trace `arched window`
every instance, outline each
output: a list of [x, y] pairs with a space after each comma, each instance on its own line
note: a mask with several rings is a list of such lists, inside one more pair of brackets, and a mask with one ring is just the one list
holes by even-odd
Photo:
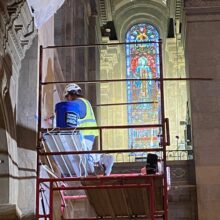
[[[156, 28], [149, 24], [144, 23], [140, 23], [133, 26], [129, 29], [126, 35], [126, 42], [148, 42], [150, 41], [154, 43], [132, 44], [126, 44], [126, 75], [127, 79], [147, 79], [158, 78], [160, 74], [159, 63], [160, 59], [159, 54], [159, 44], [154, 42], [159, 42], [159, 34]], [[160, 97], [159, 82], [153, 81], [127, 81], [127, 102], [132, 103], [134, 102], [139, 104], [132, 105], [128, 105], [127, 109], [128, 123], [129, 125], [136, 124], [156, 124], [160, 123]], [[158, 147], [159, 143], [160, 128], [133, 128], [129, 130], [128, 139], [129, 148], [135, 148]]]

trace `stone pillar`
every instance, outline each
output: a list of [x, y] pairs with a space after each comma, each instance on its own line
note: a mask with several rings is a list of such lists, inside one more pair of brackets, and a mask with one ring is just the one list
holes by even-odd
[[[117, 45], [111, 46], [103, 46], [101, 50], [100, 71], [100, 79], [104, 80], [107, 79], [111, 80], [116, 79], [121, 79], [125, 78], [125, 71], [123, 71], [125, 56], [123, 52], [123, 48]], [[101, 104], [123, 103], [126, 102], [126, 95], [125, 91], [126, 83], [122, 82], [114, 82], [108, 83], [101, 84], [100, 89], [100, 100]], [[123, 105], [114, 105], [112, 106], [102, 106], [100, 109], [100, 119], [101, 125], [115, 126], [127, 124], [127, 106]], [[104, 130], [103, 135], [103, 141], [105, 149], [116, 149], [121, 148], [126, 149], [128, 145], [127, 129], [117, 130]], [[127, 154], [123, 158], [123, 154], [115, 154], [115, 160], [122, 161], [128, 159]], [[108, 43], [119, 43], [116, 41], [110, 41], [108, 37], [103, 37], [101, 42]]]
[[19, 209], [21, 210], [22, 214], [31, 219], [34, 217], [33, 214], [35, 210], [36, 169], [36, 154], [37, 124], [36, 116], [37, 112], [37, 87], [38, 73], [37, 75], [38, 62], [37, 58], [38, 52], [38, 38], [36, 37], [33, 41], [31, 48], [27, 51], [26, 56], [22, 61], [21, 68], [18, 80], [18, 91], [17, 98], [18, 96], [16, 117], [17, 123], [16, 122], [17, 142], [17, 151], [18, 163], [19, 167], [18, 172], [20, 178], [18, 188], [18, 197], [17, 201]]
[[220, 66], [219, 62], [220, 56], [220, 2], [211, 0], [186, 0], [184, 5], [185, 9], [186, 21], [186, 64], [189, 77], [195, 77], [212, 78], [212, 81], [191, 81], [189, 86], [191, 101], [192, 128], [193, 136], [193, 141], [195, 156], [195, 162], [197, 189], [198, 213], [199, 220], [208, 220], [219, 219], [220, 195], [220, 161], [219, 157], [220, 153], [220, 122], [220, 115], [219, 111], [220, 105]]
[[[20, 132], [18, 132], [20, 124], [19, 119], [19, 114], [26, 113], [26, 108], [30, 107], [34, 101], [33, 97], [29, 97], [34, 93], [27, 94], [32, 102], [24, 101], [25, 97], [19, 96], [18, 91], [24, 91], [27, 81], [18, 81], [23, 78], [26, 72], [26, 77], [36, 76], [36, 69], [32, 62], [26, 62], [26, 67], [32, 65], [32, 71], [30, 72], [21, 68], [22, 62], [26, 57], [25, 53], [31, 46], [36, 33], [31, 15], [26, 1], [7, 0], [0, 2], [0, 22], [1, 26], [0, 31], [0, 114], [0, 162], [0, 183], [1, 187], [0, 200], [0, 219], [33, 219], [34, 209], [34, 203], [30, 204], [30, 201], [25, 199], [33, 193], [32, 202], [34, 198], [34, 185], [36, 174], [34, 159], [35, 155], [35, 135], [28, 134], [35, 134], [34, 128], [24, 126], [22, 130], [22, 137]], [[32, 126], [34, 122], [34, 111], [33, 114], [29, 119], [23, 115], [23, 123], [28, 124]], [[23, 136], [23, 141], [30, 144], [27, 148], [19, 143]], [[37, 46], [35, 49], [37, 56]], [[29, 159], [31, 155], [32, 160]], [[35, 87], [31, 85], [29, 87]]]
[[[96, 43], [97, 38], [100, 31], [97, 25], [97, 18], [96, 5], [94, 1], [93, 4], [88, 0], [83, 0], [75, 1], [67, 0], [58, 12], [54, 16], [55, 21], [54, 25], [55, 35], [55, 45], [81, 45], [92, 44]], [[82, 81], [87, 80], [94, 80], [99, 73], [99, 66], [96, 64], [99, 64], [98, 51], [98, 47], [72, 47], [70, 48], [65, 48], [57, 49], [57, 52], [59, 60], [60, 68], [65, 81], [68, 80]], [[96, 92], [90, 93], [96, 90], [96, 86], [93, 84], [88, 85], [80, 84], [81, 87], [86, 98], [90, 100], [92, 104], [96, 104]]]
[[[186, 106], [187, 100], [186, 85], [186, 81], [165, 81], [164, 85], [165, 87], [165, 109], [166, 117], [169, 118], [170, 124], [170, 141], [171, 143], [167, 150], [177, 150], [181, 149], [184, 150], [186, 146], [185, 138], [184, 133], [185, 125], [180, 125], [180, 121], [186, 121]], [[183, 47], [180, 42], [178, 38], [170, 38], [166, 39], [165, 50], [164, 62], [165, 74], [164, 72], [166, 78], [185, 77], [185, 64]], [[168, 154], [168, 159], [175, 159]], [[178, 135], [179, 139], [176, 138]]]

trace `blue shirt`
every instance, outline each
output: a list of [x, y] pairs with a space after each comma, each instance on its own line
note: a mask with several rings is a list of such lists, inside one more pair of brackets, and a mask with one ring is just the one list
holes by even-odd
[[84, 118], [86, 115], [86, 105], [81, 99], [77, 99], [73, 101], [69, 101], [71, 102], [72, 109], [73, 108], [75, 113], [81, 118]]
[[[67, 126], [66, 121], [66, 117], [65, 119], [66, 112], [73, 112], [80, 118], [84, 118], [86, 115], [86, 104], [80, 99], [76, 99], [72, 101], [67, 101], [61, 102], [56, 104], [55, 108], [56, 114], [56, 121], [57, 127], [63, 128], [68, 127], [73, 127], [71, 126]], [[91, 135], [86, 135], [85, 138], [90, 140], [94, 142], [95, 136]]]

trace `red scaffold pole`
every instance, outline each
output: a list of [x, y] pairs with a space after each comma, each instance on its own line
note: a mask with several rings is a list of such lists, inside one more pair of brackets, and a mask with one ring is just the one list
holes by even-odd
[[40, 173], [40, 158], [39, 151], [41, 139], [41, 132], [40, 134], [41, 126], [41, 107], [42, 89], [42, 83], [41, 85], [42, 79], [42, 74], [43, 56], [43, 48], [44, 47], [40, 46], [39, 57], [39, 72], [38, 96], [38, 114], [37, 121], [38, 119], [38, 124], [37, 139], [38, 137], [37, 144], [37, 165], [36, 170], [37, 168], [36, 177], [36, 217], [38, 220], [39, 216], [39, 208], [40, 204], [39, 203], [40, 185], [39, 181]]

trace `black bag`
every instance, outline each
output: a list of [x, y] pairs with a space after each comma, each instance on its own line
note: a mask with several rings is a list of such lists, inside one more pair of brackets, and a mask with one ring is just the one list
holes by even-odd
[[146, 166], [147, 174], [154, 174], [156, 173], [158, 169], [157, 164], [158, 160], [158, 156], [155, 154], [150, 154], [150, 152], [147, 156], [147, 162]]

